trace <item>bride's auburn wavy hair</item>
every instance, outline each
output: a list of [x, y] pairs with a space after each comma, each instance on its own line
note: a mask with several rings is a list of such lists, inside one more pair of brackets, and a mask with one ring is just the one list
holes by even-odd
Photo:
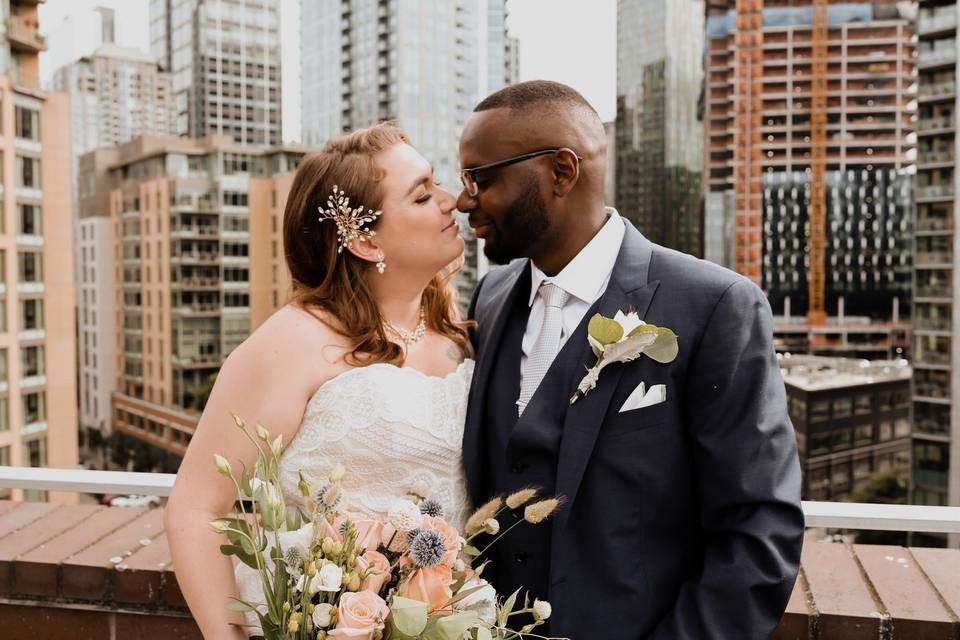
[[[292, 302], [303, 308], [350, 340], [353, 348], [347, 355], [347, 362], [355, 367], [382, 362], [401, 366], [404, 360], [404, 349], [387, 337], [382, 316], [368, 282], [374, 269], [372, 264], [345, 250], [338, 253], [337, 225], [331, 220], [319, 221], [319, 208], [325, 208], [335, 185], [350, 198], [350, 202], [374, 210], [381, 209], [384, 197], [381, 182], [386, 172], [374, 160], [378, 154], [400, 144], [410, 144], [409, 138], [401, 129], [391, 123], [383, 123], [329, 140], [320, 152], [308, 155], [299, 164], [284, 211], [283, 228], [286, 261], [292, 280]], [[465, 353], [472, 352], [467, 330], [469, 323], [460, 320], [451, 278], [462, 266], [463, 256], [432, 278], [423, 292], [423, 308], [427, 327], [451, 340]], [[313, 312], [318, 309], [324, 311], [330, 318], [322, 318]], [[376, 221], [369, 227], [376, 229]]]

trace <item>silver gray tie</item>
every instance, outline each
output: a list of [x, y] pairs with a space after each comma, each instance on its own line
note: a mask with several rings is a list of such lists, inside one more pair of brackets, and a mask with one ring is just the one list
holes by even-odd
[[553, 283], [543, 283], [537, 293], [544, 300], [544, 317], [540, 332], [528, 357], [522, 376], [520, 392], [517, 404], [521, 415], [550, 367], [559, 350], [563, 327], [562, 318], [562, 309], [571, 294]]

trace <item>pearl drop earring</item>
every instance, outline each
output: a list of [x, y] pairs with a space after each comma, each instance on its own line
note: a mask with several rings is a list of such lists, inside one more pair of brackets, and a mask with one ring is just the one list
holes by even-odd
[[386, 265], [385, 264], [385, 257], [382, 251], [378, 251], [378, 261], [376, 264], [376, 268], [379, 274], [383, 274], [385, 270]]

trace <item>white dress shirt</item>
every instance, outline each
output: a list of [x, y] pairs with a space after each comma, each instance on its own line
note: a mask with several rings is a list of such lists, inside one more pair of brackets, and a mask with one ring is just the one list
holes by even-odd
[[563, 328], [560, 343], [561, 350], [568, 338], [575, 330], [592, 304], [601, 296], [606, 289], [625, 234], [625, 225], [616, 210], [611, 207], [606, 207], [608, 218], [604, 225], [590, 241], [556, 276], [548, 277], [531, 261], [531, 287], [529, 301], [531, 308], [522, 342], [521, 371], [521, 381], [526, 369], [528, 356], [532, 350], [544, 322], [544, 302], [537, 292], [543, 282], [551, 282], [569, 293], [570, 297], [562, 308]]

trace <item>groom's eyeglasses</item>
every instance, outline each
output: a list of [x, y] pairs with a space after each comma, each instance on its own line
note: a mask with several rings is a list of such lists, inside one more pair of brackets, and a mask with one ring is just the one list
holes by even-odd
[[[507, 166], [541, 156], [552, 155], [563, 149], [561, 147], [556, 149], [549, 149], [531, 152], [475, 167], [462, 170], [460, 174], [461, 181], [468, 195], [472, 197], [476, 197], [480, 190], [476, 177], [477, 173]], [[582, 161], [581, 157], [575, 154], [578, 161]]]

